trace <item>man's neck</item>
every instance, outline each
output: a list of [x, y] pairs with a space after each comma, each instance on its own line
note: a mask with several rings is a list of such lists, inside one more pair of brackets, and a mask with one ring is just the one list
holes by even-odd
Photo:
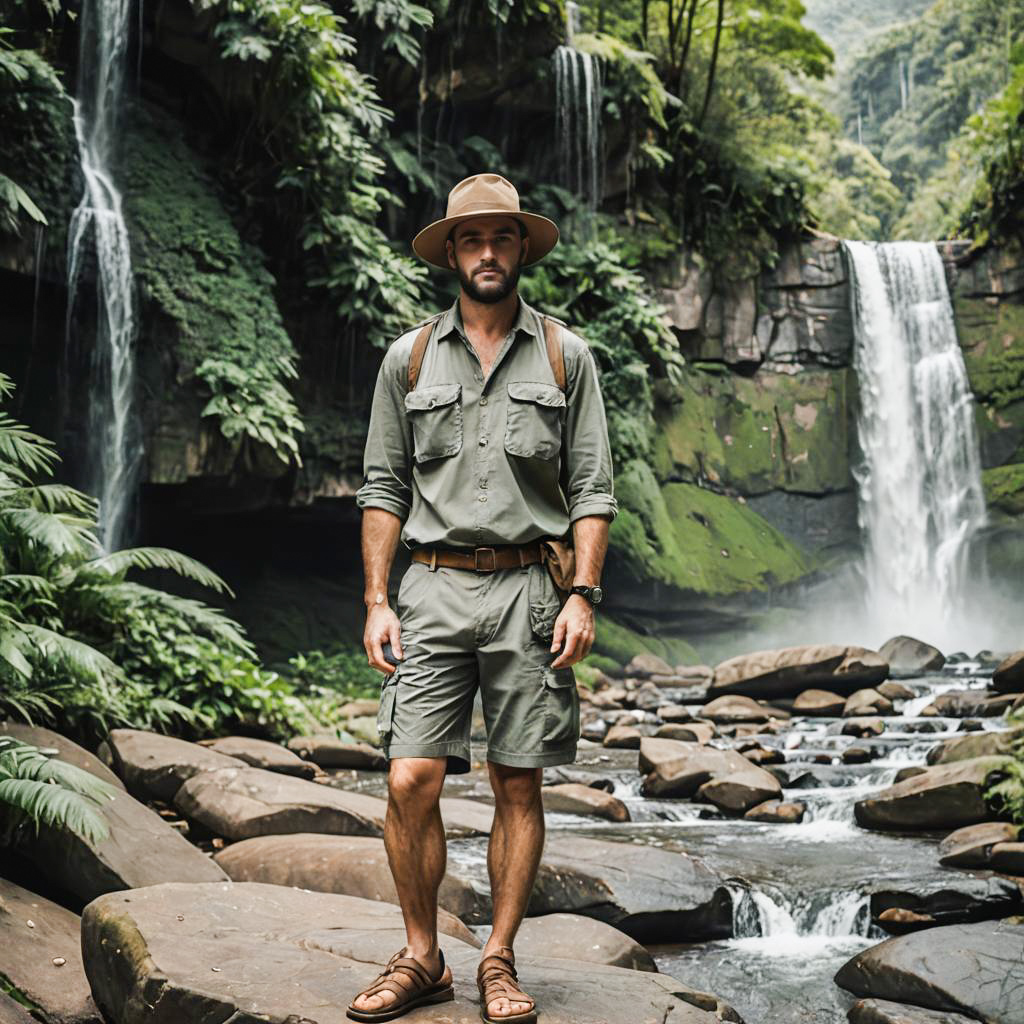
[[518, 315], [519, 305], [518, 293], [515, 289], [498, 303], [482, 303], [474, 299], [460, 288], [459, 305], [463, 325], [467, 332], [490, 339], [504, 338], [510, 331]]

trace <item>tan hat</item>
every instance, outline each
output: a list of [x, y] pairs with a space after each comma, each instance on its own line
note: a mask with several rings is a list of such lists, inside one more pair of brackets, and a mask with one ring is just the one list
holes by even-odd
[[518, 192], [508, 180], [498, 174], [482, 173], [467, 178], [455, 185], [449, 193], [446, 216], [423, 229], [415, 236], [412, 246], [417, 255], [430, 264], [445, 269], [450, 269], [445, 244], [449, 233], [456, 224], [477, 217], [501, 215], [513, 216], [524, 224], [530, 240], [529, 250], [523, 265], [535, 263], [550, 251], [558, 241], [559, 234], [557, 226], [548, 218], [520, 210]]

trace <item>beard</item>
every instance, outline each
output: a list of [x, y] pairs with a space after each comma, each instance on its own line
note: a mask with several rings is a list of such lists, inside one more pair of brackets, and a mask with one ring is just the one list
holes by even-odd
[[494, 304], [503, 300], [516, 288], [520, 274], [520, 264], [517, 263], [507, 274], [501, 267], [490, 267], [485, 269], [494, 271], [503, 276], [499, 280], [482, 285], [477, 283], [474, 276], [468, 276], [459, 268], [457, 272], [462, 287], [467, 294], [475, 301], [486, 304]]

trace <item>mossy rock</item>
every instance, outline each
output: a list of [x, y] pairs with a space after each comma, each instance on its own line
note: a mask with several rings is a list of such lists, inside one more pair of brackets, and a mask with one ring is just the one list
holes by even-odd
[[701, 479], [750, 495], [779, 489], [808, 494], [832, 493], [852, 487], [848, 453], [851, 441], [853, 378], [851, 370], [806, 370], [792, 375], [761, 370], [751, 378], [690, 366], [676, 392], [676, 402], [657, 411], [659, 432], [656, 464], [660, 476], [694, 481]]
[[1015, 462], [1024, 462], [1024, 399], [999, 408], [980, 402], [976, 403], [976, 420], [983, 468], [989, 468]]
[[625, 666], [636, 654], [646, 652], [656, 654], [671, 665], [699, 663], [700, 659], [695, 649], [686, 641], [680, 638], [644, 634], [600, 611], [596, 623], [596, 635], [592, 654], [608, 659], [617, 667]]
[[1024, 516], [1024, 462], [987, 469], [982, 475], [987, 505], [1011, 516]]
[[996, 302], [990, 299], [957, 296], [953, 301], [957, 330], [972, 391], [980, 402], [1001, 410], [1024, 399], [1024, 305], [1009, 301]]

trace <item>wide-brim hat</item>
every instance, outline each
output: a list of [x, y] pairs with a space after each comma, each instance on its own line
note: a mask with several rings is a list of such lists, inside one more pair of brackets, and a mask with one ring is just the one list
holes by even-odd
[[412, 246], [416, 254], [428, 263], [446, 270], [451, 270], [447, 258], [446, 241], [452, 228], [459, 223], [477, 217], [505, 215], [514, 217], [522, 223], [530, 239], [529, 249], [523, 265], [533, 264], [549, 253], [558, 241], [559, 233], [557, 226], [548, 218], [521, 210], [517, 190], [506, 178], [492, 173], [482, 173], [466, 178], [455, 185], [449, 193], [446, 216], [422, 229], [413, 239]]

